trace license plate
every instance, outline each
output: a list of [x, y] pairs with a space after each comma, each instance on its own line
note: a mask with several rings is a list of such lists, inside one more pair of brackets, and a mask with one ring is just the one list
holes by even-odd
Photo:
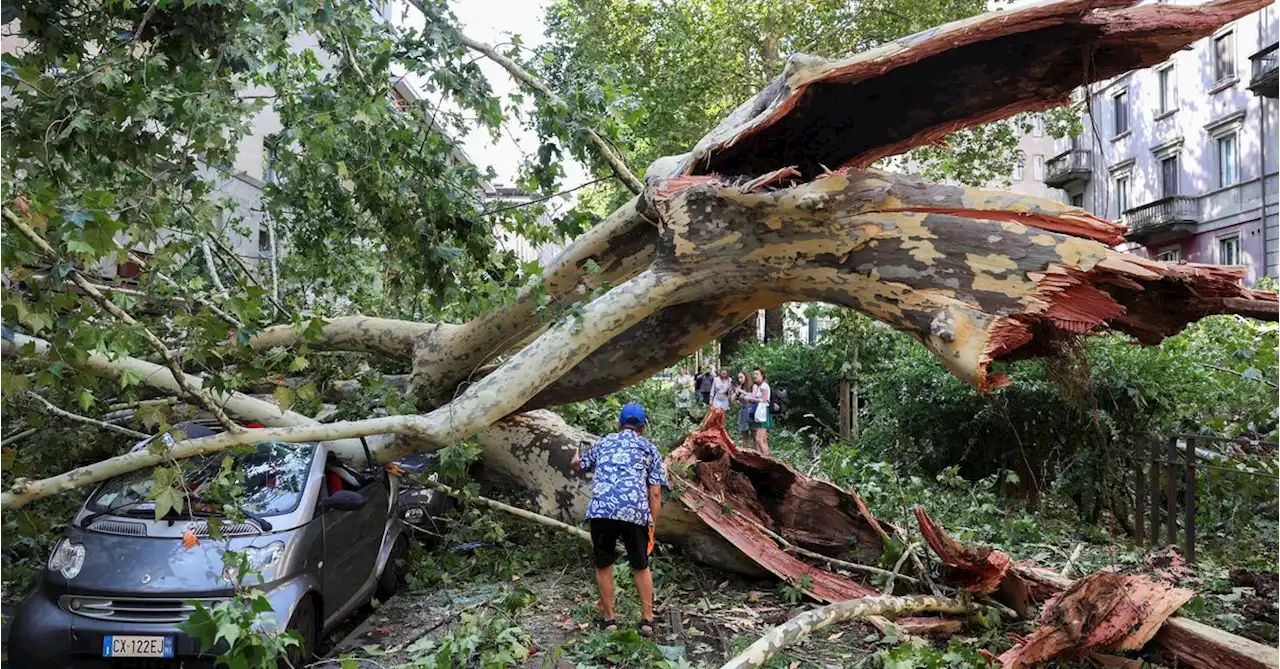
[[138, 636], [104, 635], [102, 657], [141, 657], [174, 658], [174, 638], [170, 636]]

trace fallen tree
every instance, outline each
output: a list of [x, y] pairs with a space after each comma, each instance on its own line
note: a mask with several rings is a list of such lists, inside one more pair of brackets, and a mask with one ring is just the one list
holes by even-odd
[[[1153, 5], [1137, 7], [1113, 0], [1062, 0], [951, 23], [840, 61], [794, 54], [777, 80], [727, 117], [688, 153], [655, 161], [635, 197], [569, 246], [510, 302], [464, 324], [420, 323], [357, 316], [278, 326], [253, 335], [243, 346], [366, 352], [408, 361], [412, 368], [408, 390], [427, 413], [324, 423], [236, 392], [209, 392], [159, 343], [163, 366], [126, 356], [76, 355], [30, 335], [6, 331], [4, 355], [14, 361], [61, 357], [103, 376], [136, 375], [146, 387], [208, 405], [237, 419], [267, 425], [179, 443], [165, 453], [132, 453], [38, 481], [16, 480], [0, 497], [5, 509], [133, 470], [258, 440], [336, 440], [335, 451], [350, 460], [364, 459], [357, 437], [376, 435], [371, 452], [380, 463], [474, 437], [484, 450], [487, 469], [513, 488], [529, 490], [543, 514], [565, 520], [580, 512], [581, 484], [568, 470], [569, 450], [591, 437], [535, 410], [624, 388], [690, 354], [759, 310], [791, 301], [823, 301], [863, 311], [915, 337], [961, 379], [984, 390], [1006, 382], [990, 372], [991, 363], [1050, 353], [1061, 339], [1114, 328], [1150, 345], [1208, 314], [1233, 313], [1275, 320], [1277, 296], [1240, 287], [1241, 268], [1160, 263], [1112, 250], [1124, 228], [1067, 205], [995, 191], [936, 184], [867, 167], [879, 158], [929, 143], [958, 128], [1064, 103], [1074, 87], [1155, 63], [1221, 25], [1266, 4], [1260, 0], [1223, 0], [1196, 7]], [[683, 526], [716, 529], [688, 531], [684, 545], [696, 557], [749, 573], [761, 563], [725, 549], [732, 531], [750, 535], [751, 546], [774, 545], [747, 521], [762, 523], [796, 546], [826, 555], [843, 551], [760, 499], [738, 498], [748, 518], [725, 517], [693, 487]], [[742, 467], [745, 477], [785, 477], [796, 498], [837, 494], [750, 454], [729, 455], [729, 468]], [[40, 228], [15, 200], [4, 219], [33, 235], [31, 251], [52, 262], [66, 254], [53, 243], [39, 244]], [[845, 557], [864, 559], [883, 533], [864, 517], [857, 553]], [[787, 575], [786, 550], [775, 545], [767, 571]], [[841, 513], [853, 523], [863, 514], [856, 503]], [[948, 92], [909, 83], [948, 81]], [[725, 467], [722, 453], [696, 467]], [[610, 167], [625, 176], [627, 167], [611, 160]], [[574, 309], [546, 307], [576, 301]]]

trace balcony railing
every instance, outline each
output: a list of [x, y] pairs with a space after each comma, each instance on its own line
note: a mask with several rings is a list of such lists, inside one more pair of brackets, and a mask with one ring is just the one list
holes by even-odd
[[1092, 174], [1091, 152], [1086, 149], [1071, 149], [1051, 159], [1046, 163], [1044, 183], [1052, 187], [1061, 187], [1074, 181], [1087, 182]]
[[1131, 209], [1124, 213], [1124, 221], [1130, 228], [1126, 236], [1128, 240], [1148, 243], [1166, 241], [1193, 233], [1200, 218], [1199, 206], [1196, 198], [1181, 196], [1171, 196]]
[[1272, 43], [1271, 45], [1250, 57], [1252, 65], [1252, 76], [1248, 88], [1259, 95], [1267, 97], [1276, 98], [1280, 87], [1280, 78], [1278, 78], [1278, 68], [1280, 64], [1279, 54], [1277, 48], [1280, 44]]

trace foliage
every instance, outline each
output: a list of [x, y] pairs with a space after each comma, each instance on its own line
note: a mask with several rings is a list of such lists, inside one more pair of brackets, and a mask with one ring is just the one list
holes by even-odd
[[939, 650], [922, 641], [913, 640], [904, 642], [892, 649], [879, 653], [876, 657], [880, 660], [882, 669], [943, 669], [988, 666], [989, 662], [973, 648], [956, 641], [951, 641], [945, 650]]
[[512, 610], [505, 611], [500, 608], [489, 608], [474, 612], [463, 611], [455, 628], [440, 639], [424, 637], [407, 648], [412, 659], [404, 666], [427, 669], [453, 669], [457, 667], [482, 667], [486, 669], [496, 669], [520, 664], [529, 657], [532, 640], [519, 626], [516, 614], [528, 604], [520, 603]]
[[684, 666], [689, 666], [687, 660], [668, 660], [663, 657], [658, 647], [651, 641], [642, 637], [634, 630], [619, 630], [612, 632], [598, 632], [584, 639], [577, 640], [567, 647], [567, 654], [575, 660], [577, 666], [583, 669], [591, 669], [599, 667], [656, 667], [660, 669], [673, 669]]
[[793, 605], [798, 603], [806, 597], [806, 591], [810, 589], [812, 585], [812, 576], [809, 574], [804, 574], [798, 579], [792, 579], [780, 582], [777, 587], [777, 591], [780, 598], [784, 601]]

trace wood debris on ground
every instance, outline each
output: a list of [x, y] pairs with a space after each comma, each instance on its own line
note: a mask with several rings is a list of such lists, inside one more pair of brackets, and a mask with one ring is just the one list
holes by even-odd
[[[1234, 668], [1255, 669], [1280, 666], [1280, 652], [1251, 640], [1172, 614], [1195, 594], [1191, 591], [1142, 575], [1101, 572], [1073, 581], [1052, 571], [1025, 564], [1014, 564], [992, 595], [1017, 610], [1025, 610], [1034, 602], [1045, 602], [1033, 633], [1025, 638], [1015, 637], [1018, 645], [997, 659], [1005, 669], [1035, 666], [1055, 659], [1084, 658], [1098, 666], [1125, 667], [1125, 659], [1106, 653], [1136, 651], [1153, 639], [1159, 650], [1179, 664], [1202, 669]], [[934, 550], [952, 575], [967, 583], [984, 583], [993, 566], [1011, 561], [1007, 555], [991, 549], [970, 549], [952, 538], [923, 511], [916, 512], [927, 538], [931, 532], [942, 551]]]

